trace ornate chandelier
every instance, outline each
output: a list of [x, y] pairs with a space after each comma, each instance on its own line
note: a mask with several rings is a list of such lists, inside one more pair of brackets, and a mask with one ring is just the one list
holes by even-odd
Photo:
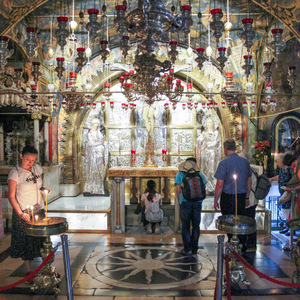
[[[170, 68], [168, 73], [166, 72], [163, 73], [163, 69], [159, 70], [161, 71], [159, 75], [152, 73], [153, 69], [148, 70], [145, 68], [141, 73], [133, 71], [135, 70], [130, 70], [130, 72], [126, 72], [124, 76], [120, 76], [120, 80], [123, 92], [130, 103], [139, 99], [143, 99], [147, 104], [151, 105], [155, 101], [168, 100], [172, 102], [177, 102], [181, 100], [182, 95], [184, 88], [182, 84], [180, 79], [177, 79], [175, 85], [173, 84], [174, 78], [174, 70]], [[149, 76], [150, 80], [145, 80], [146, 73]]]
[[191, 5], [181, 5], [181, 14], [175, 14], [165, 9], [163, 2], [159, 0], [151, 1], [139, 0], [138, 7], [126, 15], [127, 5], [116, 5], [116, 11], [117, 15], [114, 22], [123, 42], [122, 47], [123, 53], [126, 58], [128, 50], [129, 34], [140, 41], [133, 65], [134, 69], [120, 77], [122, 88], [124, 94], [130, 102], [142, 97], [146, 103], [151, 104], [155, 101], [165, 100], [176, 101], [180, 101], [182, 95], [183, 87], [178, 79], [174, 87], [173, 80], [174, 70], [170, 70], [177, 57], [178, 53], [176, 49], [178, 41], [171, 41], [170, 46], [171, 50], [167, 53], [173, 63], [168, 60], [160, 62], [153, 53], [158, 46], [158, 42], [169, 43], [169, 36], [173, 33], [183, 32], [186, 36], [189, 34], [192, 23], [191, 12]]

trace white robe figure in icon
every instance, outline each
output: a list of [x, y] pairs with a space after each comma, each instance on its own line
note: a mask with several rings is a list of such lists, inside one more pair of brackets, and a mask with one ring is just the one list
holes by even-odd
[[204, 127], [205, 129], [200, 135], [197, 139], [197, 147], [196, 152], [197, 158], [201, 172], [205, 174], [207, 179], [207, 183], [206, 187], [208, 192], [213, 192], [215, 187], [216, 180], [214, 177], [215, 172], [217, 168], [218, 164], [221, 159], [221, 137], [218, 129], [215, 128], [215, 123], [211, 116], [206, 119]]
[[99, 119], [92, 119], [92, 126], [88, 132], [87, 136], [86, 145], [86, 181], [83, 192], [85, 196], [90, 194], [95, 195], [105, 195], [104, 182], [106, 175], [106, 169], [108, 161], [108, 146], [105, 138], [104, 127], [105, 126], [101, 125]]

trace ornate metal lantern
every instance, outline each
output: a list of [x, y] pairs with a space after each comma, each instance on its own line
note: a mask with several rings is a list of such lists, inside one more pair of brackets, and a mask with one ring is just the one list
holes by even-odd
[[101, 40], [100, 43], [100, 49], [99, 53], [103, 62], [103, 64], [106, 60], [109, 54], [109, 51], [107, 49], [108, 41], [106, 40]]
[[15, 69], [15, 72], [14, 81], [18, 89], [19, 87], [20, 89], [21, 85], [22, 81], [23, 83], [23, 69]]
[[262, 65], [264, 65], [265, 71], [263, 72], [263, 76], [264, 75], [266, 79], [266, 83], [267, 83], [271, 82], [271, 78], [272, 74], [271, 69], [272, 63], [270, 62], [266, 62]]
[[251, 65], [252, 56], [250, 55], [246, 55], [243, 57], [245, 61], [245, 65], [242, 66], [242, 67], [245, 71], [246, 76], [247, 80], [248, 80], [250, 73], [250, 72], [253, 67], [252, 63]]
[[289, 66], [288, 69], [288, 80], [289, 84], [292, 89], [294, 88], [294, 86], [296, 79], [296, 66]]
[[34, 81], [37, 85], [37, 83], [39, 79], [39, 77], [41, 74], [39, 71], [40, 66], [40, 62], [32, 62], [32, 64], [31, 73], [34, 79]]
[[27, 38], [24, 42], [24, 45], [26, 49], [30, 60], [34, 59], [33, 58], [36, 54], [36, 50], [38, 46], [37, 38], [36, 36], [37, 28], [35, 27], [27, 27], [26, 30], [27, 34]]
[[170, 41], [170, 48], [171, 48], [169, 52], [168, 51], [168, 56], [171, 60], [173, 64], [174, 64], [176, 60], [178, 55], [178, 51], [176, 50], [178, 42], [176, 41]]
[[226, 60], [227, 62], [227, 58], [225, 56], [226, 48], [224, 47], [220, 47], [218, 48], [219, 56], [217, 59], [218, 63], [219, 62], [221, 70], [223, 70], [223, 69], [225, 65]]
[[115, 7], [117, 15], [115, 19], [114, 20], [114, 24], [117, 28], [117, 31], [123, 36], [126, 31], [127, 26], [127, 22], [126, 19], [125, 14], [127, 7], [126, 5], [119, 5], [115, 6]]
[[120, 49], [122, 50], [122, 54], [124, 58], [126, 58], [128, 54], [129, 48], [130, 50], [129, 41], [129, 36], [123, 36], [122, 39]]
[[60, 80], [63, 75], [63, 71], [64, 73], [65, 69], [63, 65], [64, 65], [64, 58], [60, 57], [59, 57], [55, 60], [57, 60], [57, 68], [56, 66], [55, 71], [57, 72], [57, 76]]
[[198, 69], [201, 70], [203, 66], [203, 64], [206, 60], [206, 56], [205, 58], [204, 53], [205, 49], [203, 48], [198, 48], [196, 49], [197, 53], [197, 58], [195, 60], [198, 64]]
[[222, 98], [226, 101], [226, 104], [230, 107], [232, 107], [234, 104], [234, 100], [235, 102], [239, 92], [233, 84], [233, 74], [232, 72], [228, 72], [225, 74], [226, 80], [226, 82], [224, 87], [222, 88], [221, 93]]
[[224, 31], [224, 24], [221, 20], [223, 16], [222, 9], [216, 8], [214, 10], [213, 8], [210, 12], [212, 16], [213, 20], [210, 25], [212, 30], [214, 31], [213, 35], [216, 39], [217, 44], [218, 46], [219, 40], [222, 36]]
[[79, 71], [82, 70], [84, 64], [86, 60], [84, 56], [85, 52], [85, 48], [77, 48], [77, 53], [78, 55], [76, 59], [74, 60], [77, 62]]
[[192, 7], [189, 5], [183, 5], [181, 6], [182, 16], [182, 24], [181, 31], [183, 31], [187, 36], [190, 32], [190, 26], [192, 26], [193, 22], [192, 18], [191, 17], [191, 11]]
[[99, 14], [99, 10], [97, 9], [92, 8], [88, 10], [89, 17], [89, 21], [86, 26], [86, 28], [90, 33], [90, 37], [92, 40], [93, 41], [96, 39], [98, 31], [100, 30], [101, 26], [99, 22], [97, 22], [97, 15]]
[[67, 21], [68, 23], [68, 17], [60, 16], [61, 17], [57, 17], [58, 25], [58, 29], [56, 29], [55, 34], [57, 38], [57, 43], [61, 48], [62, 53], [64, 48], [64, 47], [67, 43], [66, 39], [68, 38], [69, 34], [68, 26]]
[[251, 52], [251, 48], [253, 44], [253, 40], [255, 36], [255, 32], [252, 28], [253, 19], [251, 18], [245, 18], [247, 19], [243, 19], [242, 22], [244, 27], [244, 31], [242, 32], [241, 37], [245, 42], [244, 45], [247, 49], [248, 54], [249, 53]]
[[4, 36], [0, 36], [0, 67], [2, 70], [5, 66], [7, 62], [7, 58], [11, 56], [13, 53], [14, 52], [13, 49], [9, 50], [8, 48], [7, 50], [8, 41], [8, 37]]
[[272, 34], [273, 34], [274, 40], [275, 41], [271, 42], [271, 48], [273, 49], [274, 53], [275, 62], [276, 61], [278, 61], [278, 58], [281, 52], [282, 51], [283, 51], [286, 45], [286, 43], [282, 42], [282, 37], [283, 29], [277, 28], [271, 30]]

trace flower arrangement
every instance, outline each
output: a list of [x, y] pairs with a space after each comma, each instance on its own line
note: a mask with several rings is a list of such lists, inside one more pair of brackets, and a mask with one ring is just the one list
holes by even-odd
[[270, 150], [270, 142], [266, 140], [267, 141], [259, 141], [255, 142], [254, 147], [255, 151], [253, 157], [256, 161], [256, 164], [259, 165], [263, 164], [264, 160], [264, 156], [268, 155]]

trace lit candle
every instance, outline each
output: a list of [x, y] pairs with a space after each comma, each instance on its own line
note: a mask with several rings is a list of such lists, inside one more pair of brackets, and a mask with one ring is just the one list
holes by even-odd
[[238, 206], [237, 197], [237, 174], [233, 174], [233, 176], [235, 183], [235, 219], [238, 219], [238, 211], [237, 206], [238, 208], [237, 204]]
[[47, 209], [48, 195], [48, 191], [49, 190], [45, 189], [46, 199], [46, 204], [45, 217], [47, 220]]
[[31, 206], [32, 218], [32, 224], [34, 224], [34, 215], [33, 206]]
[[35, 224], [38, 224], [38, 215], [36, 215], [35, 218]]
[[121, 138], [119, 134], [119, 155], [121, 155]]

